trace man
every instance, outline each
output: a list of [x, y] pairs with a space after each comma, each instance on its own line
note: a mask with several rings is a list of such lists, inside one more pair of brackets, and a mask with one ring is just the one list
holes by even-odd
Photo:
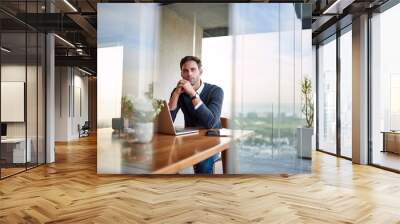
[[[172, 92], [169, 104], [170, 112], [173, 120], [175, 120], [177, 114], [180, 108], [184, 115], [185, 127], [212, 128], [221, 128], [220, 117], [223, 99], [223, 90], [218, 86], [205, 83], [201, 80], [202, 70], [201, 60], [194, 56], [187, 56], [182, 58], [180, 63], [181, 75], [182, 79], [178, 83], [176, 87]], [[212, 174], [213, 166], [214, 162], [218, 159], [219, 154], [217, 154], [195, 165], [194, 168], [195, 173], [208, 174]]]

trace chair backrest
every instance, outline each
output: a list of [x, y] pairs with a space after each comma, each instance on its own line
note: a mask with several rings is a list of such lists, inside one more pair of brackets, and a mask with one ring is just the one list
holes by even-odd
[[229, 119], [224, 117], [220, 117], [221, 125], [222, 128], [228, 128]]
[[89, 121], [85, 121], [84, 126], [83, 124], [82, 129], [89, 129], [90, 127], [89, 123], [90, 125]]
[[117, 130], [123, 129], [123, 119], [121, 118], [112, 118], [112, 129]]

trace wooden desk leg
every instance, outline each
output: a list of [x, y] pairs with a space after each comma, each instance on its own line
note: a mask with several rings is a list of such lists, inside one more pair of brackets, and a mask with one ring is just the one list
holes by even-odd
[[222, 165], [223, 169], [223, 174], [227, 174], [227, 150], [229, 149], [222, 151], [221, 156]]
[[382, 152], [385, 152], [386, 150], [386, 137], [384, 132], [383, 135], [383, 148]]

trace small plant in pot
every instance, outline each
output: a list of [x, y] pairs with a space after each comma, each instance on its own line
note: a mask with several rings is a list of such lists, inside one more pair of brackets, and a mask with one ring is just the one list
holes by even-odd
[[306, 76], [301, 83], [302, 105], [302, 112], [305, 118], [305, 127], [301, 127], [297, 129], [297, 151], [298, 157], [309, 159], [311, 159], [312, 143], [313, 128], [314, 118], [314, 106], [311, 79]]
[[135, 133], [137, 140], [137, 142], [142, 143], [147, 143], [152, 141], [154, 133], [154, 121], [157, 116], [160, 112], [162, 108], [163, 104], [163, 100], [144, 98], [135, 98], [133, 101], [133, 117]]
[[130, 100], [128, 96], [122, 96], [121, 101], [121, 114], [123, 121], [123, 127], [124, 129], [128, 129], [129, 127], [129, 119], [130, 121], [133, 117], [133, 111], [134, 113], [133, 104], [131, 100]]

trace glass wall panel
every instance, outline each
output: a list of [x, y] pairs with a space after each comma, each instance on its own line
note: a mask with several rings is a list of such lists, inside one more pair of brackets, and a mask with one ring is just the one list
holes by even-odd
[[336, 110], [336, 93], [337, 95], [336, 86], [336, 36], [333, 36], [325, 42], [319, 45], [318, 52], [318, 100], [318, 111], [319, 115], [318, 128], [318, 149], [336, 154]]
[[[45, 35], [39, 32], [32, 27], [27, 25], [8, 15], [2, 14], [0, 16], [7, 23], [1, 23], [1, 56], [0, 60], [1, 68], [1, 108], [2, 138], [0, 148], [0, 176], [3, 178], [35, 166], [39, 163], [44, 163], [45, 159], [45, 146], [44, 142], [45, 130], [45, 106], [44, 102], [45, 98], [44, 72], [45, 58]], [[10, 12], [19, 13], [22, 17], [24, 13], [32, 13], [43, 12], [44, 8], [44, 1], [8, 1], [0, 3], [1, 7], [6, 9]]]
[[[147, 101], [154, 99], [171, 100], [171, 94], [179, 81], [193, 81], [184, 77], [180, 61], [184, 56], [193, 55], [202, 59], [201, 74], [202, 83], [217, 85], [223, 90], [222, 115], [228, 118], [228, 127], [250, 130], [251, 135], [228, 147], [228, 159], [234, 167], [227, 170], [231, 173], [298, 173], [309, 172], [311, 168], [310, 156], [305, 160], [297, 149], [298, 137], [295, 129], [304, 125], [304, 118], [301, 112], [301, 99], [300, 86], [302, 77], [311, 74], [311, 22], [307, 26], [303, 21], [311, 21], [311, 4], [224, 4], [170, 4], [161, 6], [153, 4], [98, 4], [98, 99], [100, 99], [98, 109], [98, 173], [149, 173], [153, 172], [168, 173], [173, 164], [191, 160], [190, 156], [201, 154], [217, 143], [227, 147], [227, 139], [204, 137], [202, 129], [197, 136], [173, 137], [155, 133], [153, 140], [145, 143], [141, 141], [143, 128], [138, 128], [144, 119], [136, 113], [152, 106]], [[177, 115], [174, 125], [194, 127], [187, 119], [189, 112], [184, 115]], [[193, 173], [192, 165], [186, 165], [183, 170], [173, 171], [180, 173]], [[199, 93], [203, 104], [200, 108], [204, 109], [210, 98]], [[185, 106], [192, 101], [186, 98], [189, 93], [185, 92], [182, 99], [186, 99]], [[193, 119], [197, 122], [203, 118], [198, 113]], [[194, 105], [185, 108], [196, 114]], [[209, 126], [199, 125], [194, 128], [206, 128]], [[136, 19], [131, 20], [125, 18], [133, 15]], [[217, 167], [213, 172], [219, 173], [221, 169]], [[216, 111], [212, 116], [219, 116]]]
[[[311, 74], [310, 62], [302, 64], [303, 53], [311, 53], [311, 29], [302, 29], [302, 9], [308, 5], [284, 4], [234, 4], [232, 8], [231, 23], [234, 45], [233, 65], [234, 73], [233, 117], [235, 128], [255, 131], [253, 135], [239, 144], [232, 145], [233, 150], [228, 151], [230, 172], [235, 173], [301, 173], [310, 171], [311, 161], [303, 158], [297, 147], [298, 137], [295, 130], [305, 124], [300, 110], [301, 100], [300, 84], [303, 74]], [[303, 45], [302, 38], [306, 40], [307, 44]]]
[[341, 155], [350, 158], [352, 157], [352, 37], [351, 26], [344, 30], [340, 37], [340, 103], [341, 139], [341, 145], [340, 149], [341, 151]]
[[[279, 90], [280, 84], [280, 37], [280, 4], [263, 4], [258, 12], [255, 4], [248, 5], [233, 5], [231, 10], [233, 15], [232, 22], [232, 30], [234, 41], [234, 59], [233, 63], [234, 77], [234, 95], [233, 116], [239, 129], [243, 129], [247, 128], [255, 131], [255, 134], [247, 139], [243, 144], [236, 146], [236, 150], [229, 152], [234, 173], [268, 172], [267, 169], [275, 169], [272, 165], [266, 163], [277, 157], [277, 148], [279, 148], [280, 130], [280, 94]], [[270, 24], [268, 30], [264, 30], [258, 25], [254, 27], [244, 25], [246, 24], [261, 24], [266, 23]], [[270, 17], [264, 17], [262, 21], [258, 21], [261, 13], [265, 13], [270, 15]], [[264, 88], [268, 82], [271, 88]], [[261, 29], [258, 32], [253, 29], [256, 27]], [[263, 65], [268, 62], [268, 67]], [[257, 70], [252, 72], [251, 68]], [[255, 55], [249, 58], [248, 55]]]
[[26, 160], [30, 161], [31, 152], [26, 150], [27, 145], [26, 138], [26, 105], [25, 101], [26, 97], [26, 76], [27, 72], [26, 61], [26, 32], [3, 32], [1, 35], [1, 88], [1, 113], [2, 133], [1, 148], [2, 166], [1, 175], [5, 177], [25, 170]]
[[37, 47], [38, 37], [36, 32], [31, 32], [27, 32], [27, 92], [26, 96], [27, 96], [26, 102], [27, 106], [26, 108], [27, 114], [27, 148], [30, 152], [28, 162], [27, 164], [28, 168], [32, 167], [37, 165], [37, 161], [38, 141], [37, 143], [38, 122], [37, 118], [38, 114], [37, 108], [38, 100], [37, 102], [38, 96], [37, 79], [38, 69], [37, 64], [38, 60], [37, 53]]
[[400, 49], [400, 34], [396, 28], [400, 19], [400, 5], [398, 4], [382, 13], [373, 15], [371, 20], [372, 26], [372, 38], [372, 52], [371, 56], [372, 58], [371, 97], [371, 112], [372, 158], [372, 163], [378, 165], [397, 170], [400, 170], [400, 105], [399, 101], [400, 91], [400, 64], [398, 61]]
[[[276, 43], [279, 45], [279, 55], [278, 59], [279, 63], [279, 69], [278, 80], [279, 84], [278, 91], [278, 95], [277, 110], [275, 115], [276, 119], [276, 125], [277, 135], [274, 141], [275, 150], [274, 155], [278, 159], [284, 160], [288, 153], [287, 151], [295, 148], [295, 132], [297, 127], [301, 125], [300, 116], [295, 115], [295, 106], [296, 100], [295, 95], [295, 86], [299, 84], [299, 80], [295, 80], [296, 75], [295, 64], [296, 66], [295, 59], [296, 54], [295, 43], [296, 39], [295, 38], [295, 21], [297, 20], [294, 5], [292, 4], [279, 4], [279, 18], [278, 22], [279, 28], [279, 42]], [[299, 91], [296, 95], [300, 95]], [[289, 160], [288, 163], [293, 162]]]
[[37, 69], [38, 69], [37, 77], [38, 103], [37, 107], [38, 109], [38, 135], [37, 137], [38, 141], [37, 145], [38, 149], [38, 164], [42, 164], [45, 163], [45, 107], [45, 98], [46, 100], [45, 94], [46, 92], [45, 87], [46, 89], [45, 80], [46, 82], [45, 75], [45, 63], [46, 57], [45, 46], [46, 42], [45, 38], [45, 34], [41, 33], [38, 33], [38, 65]]
[[[97, 126], [98, 164], [97, 169], [99, 173], [148, 173], [153, 170], [159, 156], [166, 156], [156, 153], [151, 142], [153, 135], [153, 120], [150, 115], [153, 109], [152, 105], [154, 76], [159, 76], [167, 80], [168, 75], [172, 77], [180, 74], [171, 72], [180, 68], [176, 64], [160, 62], [161, 66], [169, 68], [169, 72], [163, 70], [161, 76], [157, 71], [159, 27], [159, 6], [155, 4], [98, 4], [98, 76], [97, 80], [98, 90], [98, 119]], [[150, 141], [141, 142], [136, 139], [139, 130], [151, 135]], [[165, 59], [172, 62], [175, 56], [173, 47], [167, 46], [168, 50], [164, 52]], [[164, 100], [170, 96], [169, 82], [161, 80], [160, 86], [167, 90], [163, 96]], [[177, 24], [171, 25], [175, 21], [171, 19], [163, 22], [171, 22], [167, 28], [181, 27]], [[174, 17], [174, 13], [168, 10], [166, 17]], [[178, 31], [168, 30], [173, 34], [179, 35]], [[133, 16], [136, 19], [125, 19]], [[178, 38], [170, 40], [174, 43]], [[191, 50], [193, 45], [189, 42]]]

